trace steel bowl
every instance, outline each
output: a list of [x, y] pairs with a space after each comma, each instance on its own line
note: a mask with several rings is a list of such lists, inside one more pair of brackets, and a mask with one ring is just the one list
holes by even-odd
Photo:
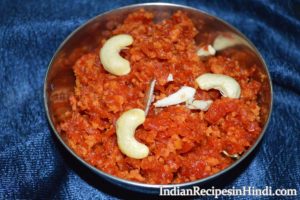
[[[194, 185], [200, 185], [216, 179], [233, 169], [249, 156], [257, 146], [261, 140], [265, 132], [271, 115], [272, 107], [272, 87], [271, 78], [266, 64], [262, 57], [256, 48], [244, 35], [231, 25], [216, 17], [194, 8], [181, 5], [165, 3], [147, 3], [132, 5], [112, 10], [99, 15], [86, 22], [70, 34], [63, 42], [55, 53], [48, 67], [44, 84], [44, 102], [45, 108], [49, 122], [57, 138], [67, 150], [73, 156], [81, 163], [95, 173], [112, 183], [130, 190], [151, 193], [157, 193], [161, 187], [165, 188], [182, 187], [190, 187]], [[262, 125], [263, 129], [259, 137], [249, 150], [243, 154], [240, 158], [227, 168], [211, 176], [201, 179], [195, 181], [178, 184], [161, 185], [157, 184], [148, 184], [131, 181], [119, 178], [115, 176], [106, 173], [98, 169], [86, 162], [75, 153], [65, 142], [63, 137], [57, 129], [59, 122], [64, 119], [64, 114], [70, 110], [69, 96], [73, 93], [75, 77], [72, 70], [72, 66], [77, 59], [83, 54], [95, 48], [98, 41], [109, 36], [109, 32], [115, 28], [120, 23], [121, 23], [128, 14], [141, 8], [153, 12], [155, 16], [155, 21], [160, 21], [171, 16], [175, 11], [180, 10], [184, 11], [193, 21], [196, 27], [200, 27], [204, 23], [208, 31], [225, 32], [230, 32], [238, 35], [246, 41], [251, 60], [251, 67], [254, 63], [258, 68], [267, 78], [263, 84], [262, 92], [259, 98], [262, 113], [261, 117], [263, 121]]]

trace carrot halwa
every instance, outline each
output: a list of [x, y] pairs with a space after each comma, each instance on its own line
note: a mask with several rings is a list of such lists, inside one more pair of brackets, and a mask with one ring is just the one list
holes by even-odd
[[[60, 124], [59, 129], [64, 136], [68, 144], [79, 156], [92, 165], [107, 173], [129, 180], [153, 184], [183, 183], [206, 177], [216, 173], [232, 164], [234, 160], [222, 154], [223, 149], [230, 154], [241, 154], [249, 148], [257, 139], [261, 131], [260, 107], [258, 101], [258, 96], [261, 90], [261, 83], [252, 77], [257, 73], [256, 66], [245, 67], [243, 62], [239, 62], [237, 57], [243, 57], [244, 61], [248, 57], [241, 53], [230, 56], [223, 54], [217, 54], [203, 60], [196, 54], [200, 44], [196, 44], [195, 39], [198, 32], [193, 23], [183, 12], [178, 11], [169, 19], [154, 24], [152, 13], [141, 10], [130, 14], [111, 34], [130, 34], [134, 39], [133, 45], [121, 51], [122, 56], [130, 62], [131, 72], [124, 76], [116, 76], [109, 73], [104, 70], [99, 57], [99, 50], [106, 41], [101, 41], [98, 48], [82, 56], [73, 67], [76, 79], [76, 86], [70, 100], [72, 111], [69, 118]], [[135, 138], [149, 148], [150, 153], [146, 158], [140, 159], [129, 158], [120, 152], [117, 143], [115, 124], [120, 115], [127, 110], [134, 108], [144, 109], [144, 102], [145, 94], [150, 82], [154, 77], [157, 81], [154, 94], [156, 100], [161, 99], [175, 92], [182, 86], [189, 86], [197, 89], [195, 98], [201, 100], [214, 100], [208, 111], [190, 110], [183, 104], [161, 108], [156, 108], [152, 105], [144, 123], [136, 129]], [[215, 73], [228, 75], [237, 80], [241, 88], [241, 97], [237, 99], [224, 98], [217, 90], [204, 91], [200, 89], [195, 82], [196, 77], [205, 73]], [[169, 74], [173, 75], [174, 81], [167, 80]]]

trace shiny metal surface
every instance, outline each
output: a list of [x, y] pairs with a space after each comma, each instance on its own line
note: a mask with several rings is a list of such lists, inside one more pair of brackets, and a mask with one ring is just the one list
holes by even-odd
[[[266, 130], [271, 113], [272, 107], [272, 85], [270, 76], [266, 64], [258, 51], [252, 43], [242, 34], [230, 25], [216, 17], [207, 14], [203, 12], [190, 7], [179, 5], [163, 3], [148, 3], [133, 5], [117, 9], [97, 16], [87, 22], [78, 28], [70, 35], [66, 39], [60, 46], [53, 57], [49, 65], [44, 84], [44, 101], [48, 119], [51, 126], [55, 134], [59, 140], [68, 151], [84, 165], [100, 176], [120, 186], [131, 190], [143, 192], [157, 193], [160, 187], [171, 187], [178, 186], [186, 187], [198, 184], [198, 185], [214, 179], [234, 168], [246, 158], [255, 148], [261, 140]], [[234, 163], [229, 167], [222, 171], [209, 177], [195, 181], [181, 184], [163, 185], [146, 184], [125, 180], [108, 174], [90, 165], [74, 153], [64, 141], [64, 136], [59, 133], [57, 129], [57, 124], [67, 116], [70, 110], [69, 97], [73, 92], [75, 79], [72, 69], [72, 65], [81, 55], [94, 49], [101, 39], [109, 37], [113, 29], [130, 13], [141, 8], [151, 11], [155, 14], [155, 21], [160, 21], [171, 16], [174, 11], [181, 10], [186, 12], [193, 21], [196, 27], [200, 27], [204, 26], [207, 32], [212, 32], [217, 34], [222, 33], [232, 33], [236, 34], [245, 40], [247, 45], [240, 45], [236, 47], [221, 51], [220, 54], [225, 54], [229, 55], [237, 52], [245, 52], [249, 58], [249, 62], [243, 63], [249, 67], [256, 63], [259, 70], [265, 74], [267, 78], [263, 84], [263, 91], [259, 98], [260, 105], [262, 106], [263, 131], [253, 146], [246, 152]], [[200, 38], [205, 37], [204, 33], [199, 33], [195, 41], [198, 43]]]

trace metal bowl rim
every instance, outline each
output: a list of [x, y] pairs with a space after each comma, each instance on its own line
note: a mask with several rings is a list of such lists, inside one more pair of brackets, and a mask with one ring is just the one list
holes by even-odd
[[[201, 184], [207, 182], [220, 176], [228, 172], [234, 168], [249, 156], [261, 141], [265, 133], [269, 123], [271, 117], [273, 106], [273, 89], [271, 77], [267, 65], [265, 61], [253, 43], [243, 34], [236, 28], [232, 25], [220, 18], [206, 12], [189, 6], [170, 3], [154, 2], [152, 3], [145, 3], [133, 4], [121, 7], [104, 12], [90, 19], [78, 27], [67, 36], [55, 52], [49, 64], [44, 81], [43, 95], [44, 101], [44, 105], [49, 124], [54, 132], [56, 136], [63, 146], [80, 162], [95, 173], [112, 182], [116, 181], [116, 182], [141, 188], [148, 189], [171, 188], [174, 187], [186, 187]], [[48, 74], [55, 59], [60, 51], [69, 40], [70, 38], [87, 25], [91, 23], [97, 19], [112, 12], [115, 12], [126, 9], [142, 8], [143, 7], [147, 8], [147, 6], [167, 6], [180, 9], [181, 8], [194, 11], [199, 12], [204, 15], [211, 17], [219, 21], [229, 27], [236, 32], [241, 36], [251, 45], [261, 61], [266, 72], [269, 80], [270, 90], [270, 103], [268, 117], [260, 134], [256, 141], [246, 153], [244, 153], [240, 159], [236, 161], [228, 167], [213, 175], [194, 181], [177, 184], [150, 184], [142, 183], [123, 179], [109, 174], [91, 165], [85, 161], [74, 152], [63, 140], [58, 132], [55, 128], [50, 117], [47, 98], [47, 86]]]

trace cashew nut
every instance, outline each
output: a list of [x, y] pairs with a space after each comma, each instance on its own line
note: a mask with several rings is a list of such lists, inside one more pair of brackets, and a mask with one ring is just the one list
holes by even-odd
[[145, 145], [137, 141], [134, 136], [136, 128], [140, 125], [145, 121], [145, 113], [143, 110], [139, 109], [132, 109], [123, 113], [118, 119], [116, 123], [116, 127], [117, 141], [120, 151], [129, 157], [137, 159], [141, 159], [148, 156], [149, 152], [149, 148]]
[[212, 103], [214, 101], [210, 100], [190, 100], [192, 101], [187, 101], [186, 104], [187, 108], [192, 109], [190, 110], [194, 110], [198, 109], [203, 111], [207, 111]]
[[193, 95], [194, 97], [196, 91], [194, 88], [186, 86], [183, 86], [176, 92], [172, 94], [167, 97], [157, 101], [154, 105], [156, 107], [164, 107], [172, 105], [179, 104], [193, 98]]
[[232, 33], [223, 33], [219, 35], [215, 38], [215, 39], [213, 43], [213, 47], [216, 51], [220, 51], [237, 45], [245, 45], [252, 49], [252, 48], [245, 39], [241, 37], [236, 34]]
[[236, 80], [229, 76], [221, 74], [217, 74], [207, 73], [198, 77], [196, 80], [197, 83], [202, 90], [207, 90], [214, 89], [219, 90], [221, 94], [225, 97], [234, 98], [239, 98], [241, 93], [241, 89], [239, 84]]
[[125, 34], [121, 34], [112, 37], [106, 41], [100, 51], [100, 56], [101, 62], [105, 70], [115, 75], [120, 76], [128, 74], [131, 70], [129, 61], [121, 57], [119, 54], [120, 51], [127, 46], [131, 45], [133, 43], [133, 39], [132, 36]]
[[201, 48], [197, 51], [197, 55], [203, 57], [214, 55], [215, 55], [216, 51], [211, 45], [209, 45]]

